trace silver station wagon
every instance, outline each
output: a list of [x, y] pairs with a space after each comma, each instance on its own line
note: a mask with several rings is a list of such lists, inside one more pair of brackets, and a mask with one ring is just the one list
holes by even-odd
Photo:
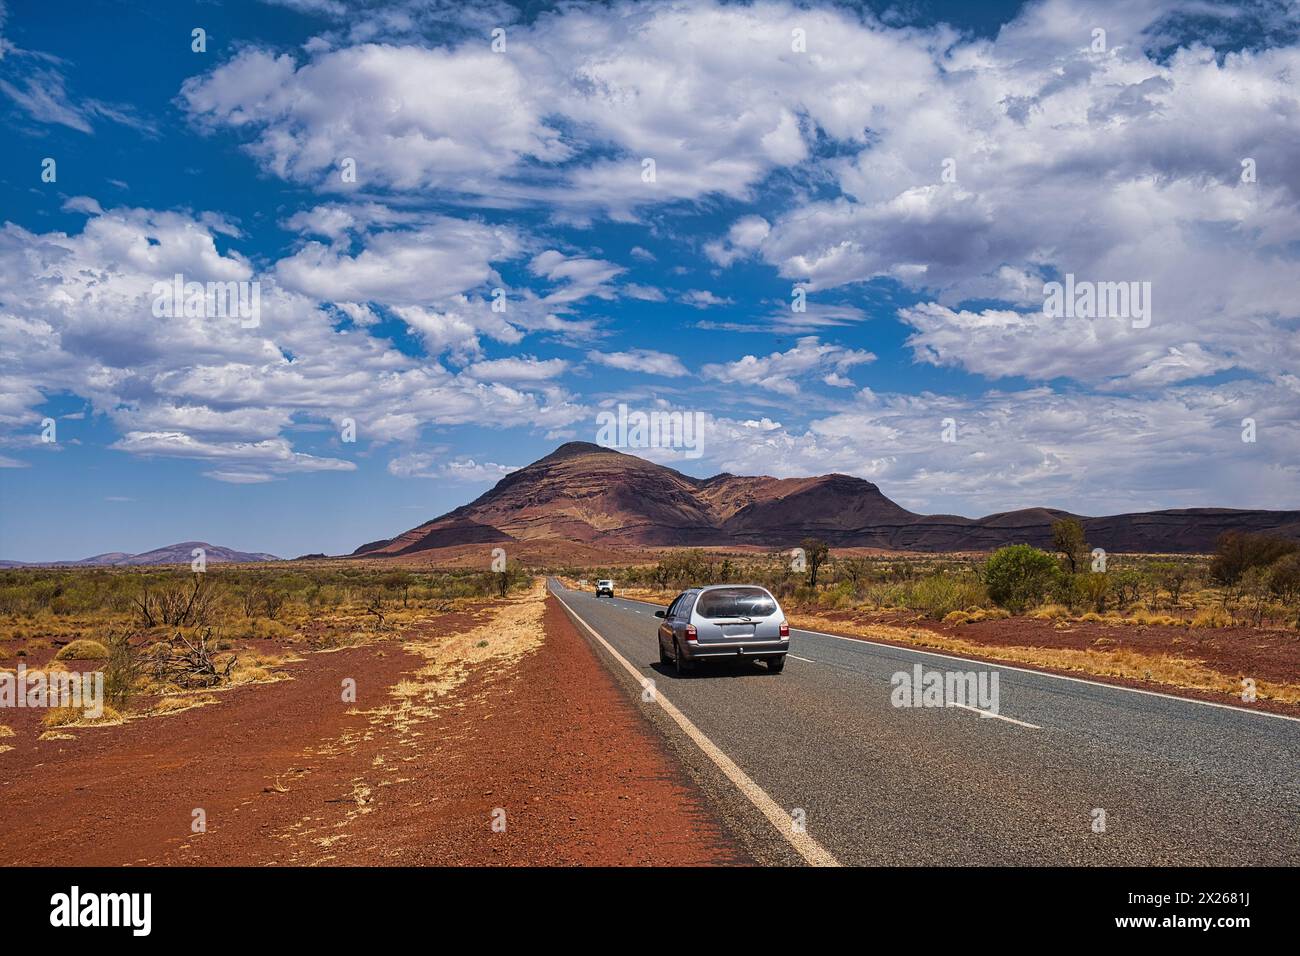
[[678, 596], [666, 610], [656, 612], [656, 616], [663, 619], [658, 629], [660, 663], [673, 663], [678, 673], [692, 670], [696, 661], [715, 658], [762, 658], [773, 672], [781, 672], [789, 646], [789, 625], [776, 599], [763, 587], [748, 585], [719, 585], [687, 590]]

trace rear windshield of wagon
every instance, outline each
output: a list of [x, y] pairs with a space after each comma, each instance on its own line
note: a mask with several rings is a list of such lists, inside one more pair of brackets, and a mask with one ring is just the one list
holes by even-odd
[[763, 590], [756, 588], [735, 587], [710, 590], [704, 592], [700, 595], [695, 610], [701, 617], [713, 619], [739, 617], [764, 617], [774, 614], [778, 608], [774, 599]]

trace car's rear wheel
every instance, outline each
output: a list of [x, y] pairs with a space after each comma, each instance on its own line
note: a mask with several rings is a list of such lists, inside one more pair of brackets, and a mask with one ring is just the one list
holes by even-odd
[[779, 673], [784, 669], [785, 663], [785, 655], [777, 657], [772, 657], [767, 659], [767, 665], [769, 670], [775, 673]]
[[691, 671], [694, 667], [694, 662], [690, 661], [684, 659], [678, 642], [674, 639], [674, 657], [675, 667], [677, 674], [682, 675]]
[[672, 663], [672, 660], [665, 650], [662, 641], [657, 641], [659, 650], [659, 660], [661, 664], [666, 665]]

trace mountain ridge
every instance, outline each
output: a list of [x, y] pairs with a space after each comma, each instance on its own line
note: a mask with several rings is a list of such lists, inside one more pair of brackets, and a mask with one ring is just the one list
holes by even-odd
[[203, 547], [207, 563], [249, 563], [265, 561], [280, 561], [280, 557], [267, 553], [241, 551], [200, 541], [185, 541], [134, 554], [127, 552], [108, 552], [81, 559], [38, 562], [29, 562], [13, 560], [0, 560], [0, 567], [104, 567], [153, 566], [171, 564], [189, 564], [192, 560], [192, 550]]
[[1223, 530], [1264, 531], [1300, 539], [1300, 512], [1213, 508], [1173, 509], [1095, 517], [1040, 506], [976, 517], [916, 514], [892, 501], [871, 481], [840, 473], [784, 479], [723, 473], [707, 478], [695, 478], [627, 453], [584, 442], [566, 442], [544, 457], [503, 477], [495, 486], [472, 501], [394, 537], [361, 545], [352, 556], [394, 556], [471, 543], [554, 540], [610, 546], [752, 545], [787, 548], [812, 535], [834, 546], [932, 552], [989, 550], [1010, 543], [1050, 544], [1052, 521], [1071, 516], [1081, 521], [1091, 544], [1111, 551], [1208, 552]]

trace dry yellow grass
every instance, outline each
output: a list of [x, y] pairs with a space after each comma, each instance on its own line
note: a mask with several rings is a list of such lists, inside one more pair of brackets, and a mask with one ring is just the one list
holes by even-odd
[[8, 615], [0, 616], [0, 640], [29, 638], [29, 646], [54, 640], [71, 640], [108, 633], [116, 627], [129, 626], [132, 615], [103, 612], [71, 616], [55, 615], [47, 610], [30, 616]]
[[1142, 610], [1134, 613], [1122, 621], [1126, 624], [1144, 626], [1178, 626], [1186, 623], [1169, 615]]
[[[356, 818], [372, 811], [375, 790], [400, 780], [403, 763], [415, 759], [409, 751], [419, 737], [429, 732], [425, 724], [445, 706], [443, 701], [466, 681], [471, 672], [482, 673], [509, 667], [544, 642], [543, 618], [546, 594], [544, 581], [538, 579], [528, 593], [505, 600], [475, 601], [463, 606], [476, 610], [476, 624], [453, 631], [443, 627], [414, 627], [401, 649], [422, 659], [421, 666], [388, 688], [388, 701], [377, 706], [353, 707], [347, 712], [366, 718], [363, 727], [347, 730], [334, 740], [311, 748], [314, 754], [325, 755], [352, 752], [362, 740], [380, 741], [383, 749], [375, 755], [365, 779], [353, 780], [353, 795], [356, 805], [347, 809], [342, 820], [329, 822], [324, 818], [304, 817], [294, 828], [321, 850], [348, 838], [347, 830]], [[328, 855], [291, 857], [292, 862], [314, 866], [332, 858]]]
[[1191, 622], [1191, 628], [1218, 628], [1232, 626], [1232, 617], [1220, 606], [1208, 606], [1197, 611]]
[[1027, 614], [1030, 619], [1039, 620], [1056, 620], [1070, 618], [1070, 610], [1061, 604], [1048, 604], [1036, 608]]
[[[45, 675], [52, 673], [64, 673], [70, 669], [62, 662], [57, 660], [53, 660], [43, 667], [26, 667], [25, 673], [33, 680], [43, 679]], [[7, 673], [16, 673], [16, 667], [0, 667], [0, 672]]]
[[983, 608], [973, 607], [961, 612], [957, 612], [965, 615], [967, 622], [972, 623], [990, 620], [1004, 620], [1011, 616], [1005, 609], [999, 608]]
[[[1241, 691], [1240, 678], [1211, 669], [1200, 661], [1169, 655], [1154, 655], [1121, 648], [1112, 649], [1105, 645], [1087, 649], [1000, 646], [980, 644], [927, 631], [880, 624], [862, 624], [803, 615], [796, 626], [937, 649], [970, 657], [1163, 684], [1178, 688], [1213, 692], [1239, 698]], [[1300, 684], [1259, 681], [1256, 688], [1257, 697], [1293, 704], [1300, 703]]]
[[401, 682], [391, 693], [400, 699], [409, 699], [418, 696], [427, 700], [445, 694], [464, 680], [470, 668], [484, 662], [509, 663], [541, 644], [543, 634], [541, 622], [545, 606], [545, 584], [539, 579], [527, 595], [493, 606], [490, 621], [465, 631], [441, 636], [434, 640], [416, 640], [404, 644], [402, 648], [422, 656], [429, 663], [414, 674], [414, 680]]
[[52, 708], [42, 720], [43, 727], [52, 728], [110, 726], [122, 724], [125, 720], [120, 713], [113, 708], [105, 705], [101, 715], [97, 717], [88, 716], [84, 708], [74, 707], [64, 707]]
[[290, 679], [290, 675], [282, 671], [277, 671], [273, 669], [288, 663], [300, 662], [302, 658], [295, 655], [272, 655], [244, 652], [236, 655], [236, 663], [230, 674], [229, 685], [234, 686], [252, 683], [265, 683]]
[[219, 699], [211, 695], [192, 696], [188, 695], [171, 696], [165, 697], [157, 701], [146, 713], [133, 716], [164, 716], [176, 714], [184, 711], [219, 703]]
[[82, 638], [74, 640], [63, 647], [56, 655], [57, 660], [100, 660], [109, 658], [109, 650], [105, 645], [97, 641]]
[[263, 618], [246, 619], [225, 632], [230, 639], [245, 640], [261, 639], [266, 640], [282, 640], [293, 636], [295, 632], [293, 628], [278, 620], [271, 620]]
[[0, 738], [15, 736], [15, 732], [8, 725], [0, 725]]

